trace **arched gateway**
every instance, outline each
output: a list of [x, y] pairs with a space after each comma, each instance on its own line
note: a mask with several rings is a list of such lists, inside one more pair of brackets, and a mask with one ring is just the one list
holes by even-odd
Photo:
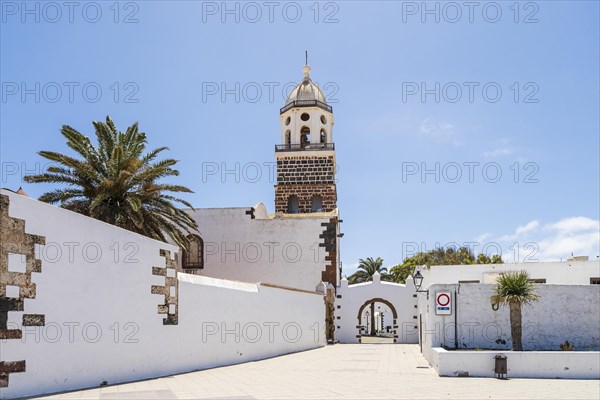
[[365, 340], [369, 336], [377, 336], [381, 338], [389, 338], [389, 343], [418, 343], [418, 325], [417, 298], [412, 279], [406, 284], [400, 284], [388, 282], [382, 282], [379, 274], [374, 274], [373, 281], [353, 285], [349, 285], [346, 279], [342, 279], [338, 288], [335, 301], [335, 339], [343, 343], [356, 343], [367, 342], [372, 343], [371, 339]]
[[[373, 298], [366, 301], [359, 309], [357, 317], [358, 322], [357, 326], [358, 332], [357, 337], [360, 343], [363, 332], [364, 324], [362, 326], [363, 312], [366, 307], [370, 305], [372, 309], [370, 317], [373, 319], [372, 325], [372, 329], [374, 329], [375, 323], [374, 319], [376, 319], [373, 306], [377, 303], [382, 303], [389, 307], [392, 313], [393, 318], [392, 325], [393, 342], [396, 343], [398, 338], [397, 330], [398, 328], [397, 321], [398, 315], [396, 310], [392, 303], [382, 298]], [[384, 325], [382, 320], [380, 327], [383, 329]]]

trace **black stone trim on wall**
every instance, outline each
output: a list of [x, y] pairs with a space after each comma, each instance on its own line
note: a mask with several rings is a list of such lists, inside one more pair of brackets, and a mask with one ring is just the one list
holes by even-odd
[[[24, 299], [36, 299], [36, 287], [31, 278], [32, 273], [41, 273], [42, 264], [40, 259], [35, 258], [35, 245], [45, 245], [45, 237], [26, 233], [24, 220], [10, 217], [9, 213], [10, 199], [5, 195], [0, 195], [0, 339], [22, 339], [22, 329], [8, 329], [8, 313], [24, 311]], [[9, 374], [14, 373], [25, 372], [26, 367], [25, 360], [13, 361], [0, 360], [0, 387], [8, 387], [9, 381]], [[9, 271], [9, 254], [17, 254], [25, 258], [25, 272]], [[45, 326], [45, 314], [24, 314], [22, 326]], [[19, 290], [19, 298], [7, 297], [7, 286], [17, 286]]]
[[[166, 279], [164, 285], [152, 285], [151, 289], [151, 293], [154, 294], [164, 295], [164, 303], [158, 305], [157, 310], [157, 314], [167, 314], [166, 318], [163, 319], [163, 325], [178, 325], [178, 299], [179, 295], [177, 274], [178, 254], [174, 253], [174, 259], [171, 259], [171, 253], [167, 250], [161, 249], [159, 254], [165, 258], [165, 267], [152, 267], [152, 274], [158, 276], [162, 276]], [[171, 288], [175, 287], [175, 295], [171, 297]], [[174, 310], [170, 310], [171, 306], [174, 306]]]

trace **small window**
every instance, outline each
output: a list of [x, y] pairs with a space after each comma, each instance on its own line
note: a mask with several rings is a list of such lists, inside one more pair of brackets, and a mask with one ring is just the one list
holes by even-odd
[[600, 277], [591, 277], [590, 280], [590, 284], [600, 285]]
[[326, 142], [326, 134], [325, 130], [322, 129], [320, 132], [320, 142], [321, 144], [325, 144]]
[[203, 240], [200, 236], [196, 235], [191, 235], [187, 237], [189, 241], [188, 250], [183, 250], [182, 265], [182, 269], [201, 269], [204, 267], [203, 262], [203, 257], [204, 245]]
[[288, 116], [286, 119], [285, 124], [287, 126], [289, 125], [291, 121], [291, 117]]
[[301, 114], [301, 120], [304, 121], [308, 121], [310, 119], [310, 115], [308, 113], [305, 113]]
[[459, 284], [463, 283], [467, 284], [474, 283], [480, 283], [480, 281], [478, 280], [462, 280], [458, 282]]
[[323, 115], [321, 115], [320, 119], [323, 125], [324, 123], [324, 126], [327, 122], [327, 120], [325, 116]]
[[288, 198], [288, 213], [298, 213], [299, 211], [299, 204], [298, 197], [294, 195], [293, 195]]
[[530, 279], [529, 281], [536, 284], [544, 284], [546, 283], [546, 279]]
[[312, 197], [311, 204], [311, 211], [314, 212], [322, 212], [322, 200], [321, 196], [317, 195], [316, 195]]

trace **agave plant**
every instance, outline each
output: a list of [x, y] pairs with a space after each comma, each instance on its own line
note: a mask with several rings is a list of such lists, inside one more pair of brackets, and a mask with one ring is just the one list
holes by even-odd
[[522, 340], [522, 305], [538, 300], [540, 296], [534, 293], [535, 286], [531, 281], [526, 271], [519, 272], [507, 272], [499, 275], [495, 288], [494, 293], [491, 297], [492, 304], [509, 305], [512, 343], [512, 349], [515, 351], [523, 351]]
[[139, 131], [137, 122], [133, 124], [124, 132], [118, 131], [112, 120], [108, 116], [105, 123], [93, 121], [97, 143], [96, 147], [87, 136], [64, 124], [60, 132], [66, 139], [67, 146], [76, 152], [75, 157], [52, 151], [39, 151], [39, 155], [54, 162], [44, 173], [24, 177], [26, 182], [35, 183], [55, 183], [68, 185], [66, 187], [53, 190], [42, 195], [39, 200], [49, 203], [58, 204], [62, 207], [164, 242], [169, 237], [178, 245], [186, 249], [188, 243], [186, 236], [196, 230], [197, 224], [186, 212], [176, 207], [177, 202], [192, 209], [191, 204], [177, 197], [173, 193], [192, 193], [187, 187], [159, 182], [163, 178], [180, 175], [174, 167], [178, 161], [172, 159], [156, 160], [157, 156], [168, 148], [162, 147], [146, 152], [147, 139], [145, 133]]

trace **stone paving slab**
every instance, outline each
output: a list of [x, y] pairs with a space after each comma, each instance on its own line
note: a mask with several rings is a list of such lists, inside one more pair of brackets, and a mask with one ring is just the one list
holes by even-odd
[[339, 344], [314, 350], [253, 362], [119, 385], [60, 394], [43, 398], [52, 399], [217, 399], [221, 400], [238, 399], [543, 399], [600, 399], [600, 380], [509, 379], [501, 380], [490, 378], [455, 378], [439, 377], [433, 368], [429, 367], [416, 345], [386, 344]]

